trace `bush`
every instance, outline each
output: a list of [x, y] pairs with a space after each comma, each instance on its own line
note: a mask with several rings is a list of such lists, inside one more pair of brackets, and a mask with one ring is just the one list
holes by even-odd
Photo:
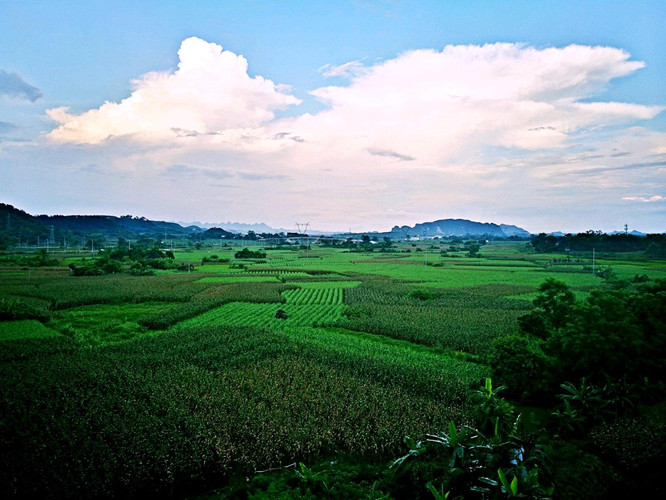
[[48, 321], [50, 319], [51, 315], [50, 311], [35, 306], [24, 301], [5, 298], [0, 298], [0, 321], [13, 320], [35, 319], [44, 322]]
[[236, 259], [261, 259], [266, 258], [267, 254], [265, 252], [257, 251], [252, 251], [247, 248], [245, 248], [238, 252], [234, 255]]
[[420, 289], [414, 291], [410, 293], [409, 294], [410, 297], [423, 301], [430, 300], [436, 298], [436, 294], [429, 290]]

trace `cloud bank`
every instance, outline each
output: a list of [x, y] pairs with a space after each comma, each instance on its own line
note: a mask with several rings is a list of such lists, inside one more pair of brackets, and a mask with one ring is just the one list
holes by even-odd
[[0, 96], [4, 95], [13, 98], [29, 100], [29, 101], [34, 102], [42, 96], [41, 90], [23, 80], [23, 79], [18, 73], [14, 72], [10, 73], [0, 69]]
[[225, 146], [242, 148], [249, 139], [266, 142], [285, 140], [288, 133], [324, 148], [329, 144], [357, 152], [392, 151], [395, 158], [419, 159], [428, 163], [476, 152], [482, 147], [495, 146], [533, 150], [563, 146], [570, 137], [585, 130], [654, 117], [662, 108], [615, 102], [588, 102], [612, 80], [643, 68], [643, 62], [631, 61], [628, 52], [614, 48], [577, 46], [541, 49], [506, 43], [478, 46], [448, 46], [441, 50], [416, 50], [368, 68], [355, 61], [325, 70], [326, 76], [349, 76], [349, 86], [327, 86], [310, 92], [328, 107], [324, 111], [287, 120], [275, 120], [274, 112], [301, 102], [289, 93], [289, 88], [259, 76], [249, 77], [247, 60], [217, 45], [192, 37], [181, 42], [177, 71], [160, 73], [150, 73], [134, 81], [134, 90], [129, 98], [75, 115], [64, 108], [49, 109], [47, 115], [59, 125], [48, 135], [53, 141], [98, 144], [112, 137], [131, 135], [147, 140], [218, 135]]

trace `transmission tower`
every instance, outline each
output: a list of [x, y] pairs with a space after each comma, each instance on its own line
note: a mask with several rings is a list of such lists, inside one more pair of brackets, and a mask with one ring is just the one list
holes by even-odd
[[306, 234], [310, 224], [310, 222], [302, 223], [300, 223], [296, 222], [297, 231], [301, 234]]
[[305, 235], [305, 247], [306, 245], [305, 253], [306, 257], [308, 256], [309, 240], [307, 233], [310, 223], [310, 222], [301, 223], [295, 222], [297, 230], [298, 233], [301, 234]]

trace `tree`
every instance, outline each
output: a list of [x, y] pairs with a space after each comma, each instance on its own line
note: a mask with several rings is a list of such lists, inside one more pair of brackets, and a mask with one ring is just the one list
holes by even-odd
[[492, 369], [493, 377], [506, 386], [509, 393], [513, 396], [525, 399], [541, 395], [548, 387], [548, 373], [551, 361], [542, 351], [540, 340], [523, 335], [513, 335], [496, 338], [493, 342], [492, 348], [488, 357], [488, 362]]
[[392, 239], [389, 237], [383, 237], [383, 240], [380, 246], [381, 249], [386, 250], [390, 249], [393, 245]]
[[630, 383], [641, 385], [645, 380], [652, 381], [663, 380], [666, 369], [666, 281], [661, 281], [653, 286], [643, 287], [638, 293], [626, 290], [594, 290], [584, 303], [576, 305], [570, 312], [566, 325], [552, 333], [544, 347], [547, 353], [557, 358], [561, 375], [569, 380], [575, 380], [585, 377], [592, 382], [602, 385], [610, 381], [623, 379]]
[[265, 252], [257, 251], [252, 251], [247, 248], [240, 251], [235, 253], [235, 258], [240, 259], [260, 259], [265, 258], [267, 254]]
[[519, 318], [519, 322], [521, 329], [525, 332], [541, 338], [546, 338], [555, 330], [565, 325], [568, 319], [575, 302], [575, 297], [573, 293], [565, 283], [553, 278], [549, 278], [539, 286], [540, 295], [533, 302], [535, 309], [529, 313]]
[[479, 256], [480, 245], [477, 243], [472, 243], [468, 245], [467, 244], [465, 245], [468, 250], [467, 254], [466, 255], [471, 258], [475, 258]]
[[117, 243], [116, 248], [121, 251], [127, 251], [129, 247], [129, 243], [128, 242], [125, 238], [121, 237], [119, 237]]

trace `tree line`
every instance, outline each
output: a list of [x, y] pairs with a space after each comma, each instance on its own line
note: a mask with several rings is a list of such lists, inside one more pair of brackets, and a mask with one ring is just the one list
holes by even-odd
[[568, 234], [561, 236], [550, 235], [542, 233], [532, 237], [530, 243], [533, 249], [539, 253], [546, 253], [572, 251], [581, 251], [590, 252], [594, 250], [600, 252], [643, 252], [648, 258], [666, 258], [666, 234], [649, 234], [645, 236], [639, 236], [625, 233], [613, 234], [608, 234], [591, 230], [583, 233]]

